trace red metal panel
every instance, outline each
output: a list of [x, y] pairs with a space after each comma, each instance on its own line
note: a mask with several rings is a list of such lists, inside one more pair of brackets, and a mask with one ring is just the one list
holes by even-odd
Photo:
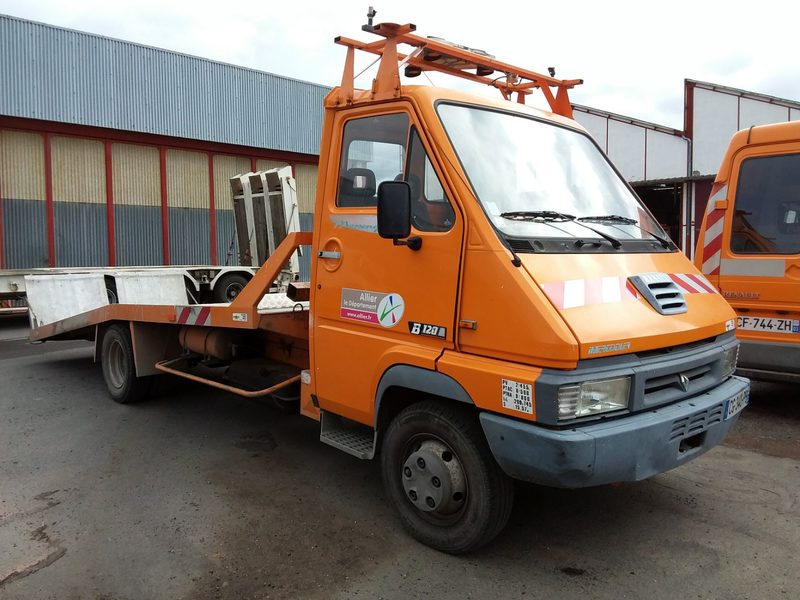
[[115, 231], [113, 188], [112, 153], [112, 145], [111, 141], [105, 141], [104, 147], [105, 151], [106, 201], [107, 229], [108, 253], [108, 262], [109, 266], [116, 266]]
[[56, 264], [55, 249], [55, 237], [53, 185], [51, 149], [51, 139], [49, 133], [45, 132], [43, 136], [44, 148], [45, 191], [47, 228], [48, 258], [48, 265], [54, 268]]
[[694, 91], [695, 87], [693, 83], [685, 80], [684, 101], [684, 135], [691, 140], [693, 139], [693, 129]]
[[215, 202], [215, 191], [214, 168], [213, 154], [209, 152], [208, 157], [209, 183], [209, 214], [210, 236], [210, 264], [216, 266], [217, 264], [217, 240]]
[[318, 164], [319, 159], [318, 155], [313, 155], [220, 143], [171, 137], [167, 136], [94, 127], [4, 116], [0, 116], [0, 127], [25, 131], [47, 132], [53, 134], [77, 136], [81, 137], [171, 148], [250, 157], [262, 159], [309, 164]]
[[3, 212], [3, 199], [2, 182], [2, 178], [0, 178], [0, 270], [5, 269], [4, 258], [4, 235]]
[[170, 265], [169, 223], [168, 218], [169, 214], [168, 207], [167, 178], [166, 147], [159, 147], [160, 178], [161, 207], [162, 225], [162, 249], [163, 265]]
[[251, 156], [251, 170], [252, 172], [256, 172], [257, 170], [257, 158], [253, 156]]

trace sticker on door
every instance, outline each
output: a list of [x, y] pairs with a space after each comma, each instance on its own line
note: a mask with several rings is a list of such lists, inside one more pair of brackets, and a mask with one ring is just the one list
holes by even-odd
[[385, 293], [347, 288], [343, 288], [342, 293], [340, 311], [340, 318], [376, 324], [389, 328], [398, 324], [402, 318], [405, 304], [403, 298], [398, 293]]

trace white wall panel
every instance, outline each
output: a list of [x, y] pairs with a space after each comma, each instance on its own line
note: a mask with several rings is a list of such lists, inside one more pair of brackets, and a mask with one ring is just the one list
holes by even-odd
[[747, 98], [740, 98], [739, 130], [755, 125], [760, 125], [787, 121], [789, 114], [789, 110], [787, 107]]
[[793, 121], [800, 120], [800, 109], [796, 109], [792, 108], [791, 110], [790, 108], [790, 120]]
[[653, 130], [647, 130], [646, 180], [682, 178], [687, 176], [688, 161], [688, 140], [678, 136]]
[[640, 181], [644, 180], [645, 154], [645, 129], [635, 125], [609, 120], [608, 127], [608, 153], [609, 157], [627, 181]]
[[203, 153], [169, 149], [167, 153], [167, 173], [168, 207], [209, 209], [210, 201], [208, 159], [207, 155]]
[[574, 116], [575, 120], [589, 131], [591, 135], [597, 142], [600, 147], [605, 151], [607, 141], [606, 137], [607, 119], [601, 116], [586, 113], [579, 110], [574, 110]]
[[159, 150], [155, 147], [139, 145], [113, 143], [112, 148], [112, 164], [114, 205], [160, 206], [161, 202], [160, 187], [160, 173]]
[[711, 175], [716, 173], [723, 155], [732, 135], [738, 130], [738, 97], [732, 95], [698, 88], [694, 88], [693, 128], [693, 161], [692, 168], [693, 174], [706, 175]]
[[52, 157], [53, 193], [55, 202], [71, 202], [104, 204], [106, 200], [105, 162], [104, 145], [101, 141], [71, 137], [55, 136], [51, 138]]
[[0, 193], [7, 199], [45, 200], [44, 149], [43, 139], [40, 134], [6, 130], [1, 130], [0, 135]]

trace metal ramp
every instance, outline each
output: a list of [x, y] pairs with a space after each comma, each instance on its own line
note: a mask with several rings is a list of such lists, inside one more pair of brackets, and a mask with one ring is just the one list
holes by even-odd
[[[280, 168], [242, 174], [230, 178], [240, 265], [258, 267], [264, 263], [288, 234], [300, 230], [296, 186], [291, 167]], [[286, 269], [286, 274], [289, 281], [296, 280], [299, 275], [299, 260], [297, 254], [293, 254]]]

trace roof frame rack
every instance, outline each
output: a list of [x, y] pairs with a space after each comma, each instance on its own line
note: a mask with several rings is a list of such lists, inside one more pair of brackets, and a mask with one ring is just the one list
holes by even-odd
[[[348, 47], [341, 86], [332, 99], [335, 105], [395, 98], [401, 96], [400, 67], [405, 67], [406, 76], [416, 76], [425, 71], [435, 71], [497, 88], [506, 100], [511, 100], [515, 93], [517, 103], [525, 104], [526, 96], [539, 88], [545, 98], [552, 112], [570, 118], [574, 115], [567, 91], [584, 82], [580, 79], [564, 80], [549, 76], [499, 61], [492, 56], [482, 51], [457, 45], [434, 38], [425, 38], [412, 33], [417, 29], [414, 24], [381, 23], [373, 26], [371, 16], [368, 24], [363, 26], [363, 30], [384, 38], [368, 43], [341, 36], [334, 39], [335, 43]], [[355, 49], [380, 56], [380, 65], [368, 94], [360, 94], [356, 98], [354, 83], [354, 61]], [[400, 44], [410, 46], [414, 49], [406, 54], [397, 50]]]

